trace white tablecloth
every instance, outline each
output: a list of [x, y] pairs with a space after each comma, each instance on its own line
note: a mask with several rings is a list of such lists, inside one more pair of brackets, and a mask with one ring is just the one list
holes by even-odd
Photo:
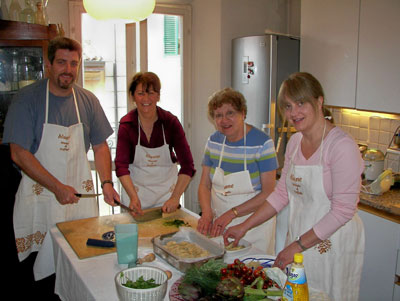
[[[105, 300], [109, 301], [118, 300], [114, 279], [117, 273], [129, 266], [127, 264], [123, 265], [118, 264], [117, 259], [117, 254], [113, 253], [80, 260], [57, 227], [53, 227], [50, 232], [53, 239], [54, 257], [56, 274], [55, 293], [63, 300], [77, 301], [82, 300]], [[183, 274], [156, 255], [156, 260], [150, 263], [144, 265], [155, 266], [165, 270], [170, 270], [172, 273], [172, 277], [168, 282], [168, 290], [165, 300], [169, 300], [169, 291], [171, 287]], [[139, 248], [138, 256], [142, 257], [148, 253], [153, 252], [153, 248]], [[256, 248], [252, 248], [246, 253], [251, 254], [261, 254]], [[231, 262], [235, 258], [230, 258], [225, 255], [224, 262]]]

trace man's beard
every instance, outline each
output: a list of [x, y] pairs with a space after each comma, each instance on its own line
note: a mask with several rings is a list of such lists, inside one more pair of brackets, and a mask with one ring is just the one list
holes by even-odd
[[[68, 90], [67, 89], [71, 88], [75, 81], [75, 79], [72, 74], [60, 74], [58, 78], [57, 79], [57, 83], [60, 88], [64, 89]], [[72, 80], [69, 82], [62, 81], [60, 78], [62, 75], [66, 75], [71, 76]]]

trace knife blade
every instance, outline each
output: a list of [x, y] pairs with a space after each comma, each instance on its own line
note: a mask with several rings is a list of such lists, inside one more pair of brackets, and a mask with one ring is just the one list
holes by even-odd
[[102, 194], [89, 194], [75, 193], [75, 197], [76, 196], [80, 198], [88, 198], [100, 196]]
[[[134, 218], [136, 222], [144, 222], [160, 218], [162, 217], [162, 207], [156, 207], [158, 208], [154, 208], [146, 210], [145, 211], [143, 215], [136, 215]], [[123, 204], [115, 200], [113, 201], [122, 208], [126, 210], [131, 212], [135, 212], [136, 211]]]
[[[140, 222], [144, 222], [160, 218], [162, 218], [162, 207], [155, 207], [157, 208], [146, 209], [143, 215], [138, 215], [134, 217], [135, 221]], [[122, 208], [130, 212], [135, 212], [134, 210], [123, 204], [115, 200], [113, 202]], [[179, 203], [178, 209], [182, 208], [181, 207], [181, 205]]]

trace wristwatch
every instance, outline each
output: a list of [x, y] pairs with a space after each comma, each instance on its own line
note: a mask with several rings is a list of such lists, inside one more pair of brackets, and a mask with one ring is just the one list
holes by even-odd
[[104, 185], [108, 183], [112, 185], [113, 187], [114, 185], [112, 181], [113, 180], [106, 180], [102, 182], [101, 185], [102, 190], [104, 186]]
[[299, 236], [297, 237], [296, 238], [295, 242], [299, 245], [302, 250], [302, 251], [306, 251], [308, 249], [302, 244], [301, 239], [301, 237]]

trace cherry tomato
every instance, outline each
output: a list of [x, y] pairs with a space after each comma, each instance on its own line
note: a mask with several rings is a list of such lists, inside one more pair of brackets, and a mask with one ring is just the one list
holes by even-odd
[[257, 267], [256, 270], [260, 271], [263, 270], [263, 265], [262, 267], [261, 265]]
[[226, 276], [228, 271], [227, 270], [226, 268], [222, 268], [221, 270], [221, 274], [222, 276]]
[[248, 270], [248, 267], [247, 266], [243, 266], [241, 269], [243, 275], [247, 274]]
[[253, 273], [254, 278], [256, 278], [260, 276], [260, 271], [259, 270], [255, 270]]
[[234, 276], [238, 278], [240, 278], [242, 274], [240, 270], [235, 270], [234, 272]]
[[239, 265], [241, 264], [241, 261], [239, 259], [235, 259], [234, 262], [234, 264]]

